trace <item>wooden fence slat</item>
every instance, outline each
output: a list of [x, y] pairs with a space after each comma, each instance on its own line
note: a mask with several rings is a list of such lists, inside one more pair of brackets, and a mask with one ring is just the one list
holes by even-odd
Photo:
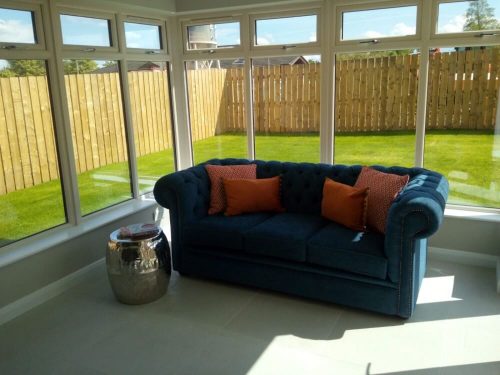
[[50, 180], [54, 180], [59, 178], [59, 169], [57, 152], [56, 147], [55, 133], [54, 129], [48, 83], [46, 76], [37, 77], [38, 92], [40, 100], [41, 115], [42, 119], [45, 142], [50, 176]]
[[419, 80], [419, 76], [420, 56], [418, 55], [413, 55], [411, 59], [410, 77], [409, 100], [409, 115], [410, 113], [409, 128], [413, 130], [416, 128], [417, 97], [418, 93]]
[[38, 77], [34, 76], [27, 77], [29, 89], [29, 94], [31, 98], [32, 112], [34, 125], [35, 139], [39, 165], [40, 179], [38, 183], [50, 181], [50, 175], [48, 163], [44, 131], [43, 127], [42, 112], [40, 104], [40, 96], [37, 83]]
[[9, 136], [8, 125], [10, 121], [13, 126], [14, 123], [10, 117], [9, 112], [12, 108], [9, 109], [9, 100], [6, 96], [5, 86], [9, 83], [9, 78], [0, 78], [0, 153], [2, 172], [2, 180], [0, 180], [0, 194], [5, 194], [16, 190], [11, 147], [16, 147], [16, 143], [12, 144], [9, 141]]

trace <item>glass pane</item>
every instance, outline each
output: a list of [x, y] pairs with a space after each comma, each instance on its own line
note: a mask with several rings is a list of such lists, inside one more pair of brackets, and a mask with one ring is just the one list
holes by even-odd
[[78, 60], [64, 60], [66, 93], [69, 110], [75, 160], [78, 176], [81, 210], [83, 216], [130, 198], [131, 194], [130, 177], [125, 133], [120, 80], [116, 61]]
[[475, 1], [462, 1], [439, 4], [438, 17], [438, 33], [452, 33], [472, 31], [483, 30], [494, 30], [500, 28], [500, 0], [477, 0]]
[[174, 152], [174, 143], [172, 131], [172, 123], [170, 101], [168, 64], [164, 62], [155, 62], [147, 61], [137, 62], [128, 61], [128, 77], [130, 96], [130, 100], [138, 172], [140, 193], [144, 194], [152, 191], [155, 183], [161, 176], [175, 171]]
[[293, 57], [261, 58], [252, 60], [253, 96], [256, 159], [304, 162], [320, 162], [320, 144], [319, 140], [320, 118], [320, 56], [295, 56]]
[[125, 29], [126, 43], [127, 48], [157, 49], [161, 49], [160, 34], [160, 26], [154, 25], [135, 23], [125, 22], [124, 25]]
[[335, 104], [335, 152], [334, 159], [336, 164], [354, 164], [369, 165], [378, 164], [386, 166], [399, 165], [409, 167], [414, 166], [416, 114], [418, 87], [419, 52], [410, 50], [395, 50], [353, 54], [338, 54], [336, 60], [335, 77], [336, 81]]
[[105, 47], [111, 47], [111, 42], [109, 20], [105, 19], [66, 15], [60, 15], [62, 31], [63, 44], [68, 45], [79, 45]]
[[188, 49], [194, 50], [199, 49], [213, 49], [240, 45], [240, 26], [239, 22], [230, 22], [226, 23], [220, 23], [189, 26], [187, 27], [188, 37]]
[[0, 246], [1, 246], [66, 222], [52, 114], [50, 96], [46, 72], [46, 62], [42, 60], [0, 60], [0, 235]]
[[342, 35], [342, 40], [369, 39], [377, 38], [396, 37], [415, 35], [416, 31], [417, 10], [417, 6], [406, 6], [404, 7], [399, 7], [348, 12], [343, 12]]
[[498, 97], [500, 86], [499, 64], [500, 60], [500, 47], [471, 47], [442, 50], [431, 54], [430, 60], [424, 164], [426, 168], [436, 170], [449, 178], [451, 192], [448, 203], [466, 205], [500, 208], [500, 122]]
[[307, 16], [255, 20], [256, 36], [255, 45], [273, 45], [280, 44], [303, 43], [317, 42], [317, 15], [309, 15]]
[[12, 9], [0, 8], [0, 42], [11, 43], [22, 43], [35, 44], [36, 40], [34, 22], [34, 17], [33, 12], [29, 11], [15, 10]]
[[244, 96], [244, 59], [235, 59], [233, 60], [214, 60], [192, 61], [186, 62], [186, 70], [188, 90], [189, 112], [194, 158], [196, 164], [212, 158], [247, 158], [246, 118]]

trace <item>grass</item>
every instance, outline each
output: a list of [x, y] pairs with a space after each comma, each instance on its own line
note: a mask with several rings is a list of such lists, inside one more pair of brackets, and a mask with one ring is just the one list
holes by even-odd
[[[500, 158], [492, 156], [499, 152], [500, 144], [494, 145], [495, 137], [491, 132], [480, 132], [446, 131], [442, 132], [431, 132], [426, 135], [425, 156], [425, 167], [438, 171], [448, 177], [452, 186], [449, 203], [491, 207], [500, 207]], [[52, 181], [40, 185], [0, 196], [0, 246], [65, 222], [60, 181]], [[414, 162], [415, 135], [408, 133], [338, 134], [335, 139], [336, 164], [371, 164], [412, 166]], [[131, 198], [129, 171], [126, 163], [117, 163], [80, 174], [78, 178], [82, 213], [87, 214]], [[256, 158], [266, 160], [299, 161], [319, 162], [319, 134], [281, 135], [268, 135], [256, 134]], [[226, 134], [194, 142], [194, 156], [197, 163], [213, 158], [246, 157], [247, 140], [244, 135]], [[141, 192], [149, 192], [158, 178], [174, 170], [173, 150], [167, 150], [140, 157], [138, 161], [139, 184]]]

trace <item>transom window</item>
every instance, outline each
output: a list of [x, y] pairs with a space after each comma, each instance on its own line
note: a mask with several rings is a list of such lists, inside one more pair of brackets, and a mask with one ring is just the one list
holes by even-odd
[[31, 11], [0, 8], [0, 43], [14, 43], [37, 44], [37, 39], [35, 28], [34, 13]]
[[63, 44], [66, 45], [92, 46], [101, 47], [109, 47], [112, 45], [110, 28], [110, 21], [107, 19], [70, 15], [62, 14], [60, 15]]
[[305, 15], [279, 18], [259, 19], [255, 20], [255, 38], [254, 45], [259, 46], [272, 45], [300, 44], [317, 42], [317, 15]]
[[495, 30], [500, 29], [500, 0], [477, 0], [475, 1], [463, 1], [443, 2], [438, 5], [438, 13], [437, 34], [457, 33], [478, 31], [485, 30]]
[[417, 23], [417, 6], [411, 6], [395, 7], [379, 9], [375, 9], [348, 11], [342, 12], [342, 17], [341, 40], [356, 40], [388, 38], [412, 36], [416, 35]]
[[222, 23], [214, 23], [200, 24], [187, 26], [187, 50], [196, 50], [224, 48], [236, 47], [241, 45], [240, 34], [240, 22], [224, 22]]
[[158, 50], [162, 48], [161, 41], [161, 29], [159, 25], [155, 25], [138, 23], [128, 22], [124, 22], [126, 45], [127, 48], [132, 48], [149, 49]]

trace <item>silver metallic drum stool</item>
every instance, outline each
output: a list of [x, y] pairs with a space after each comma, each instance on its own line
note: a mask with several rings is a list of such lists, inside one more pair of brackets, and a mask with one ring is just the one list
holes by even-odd
[[171, 270], [170, 250], [166, 237], [160, 228], [152, 224], [134, 224], [117, 230], [110, 234], [106, 255], [106, 261], [109, 281], [116, 297], [120, 302], [128, 304], [141, 304], [151, 302], [165, 294], [169, 281]]

